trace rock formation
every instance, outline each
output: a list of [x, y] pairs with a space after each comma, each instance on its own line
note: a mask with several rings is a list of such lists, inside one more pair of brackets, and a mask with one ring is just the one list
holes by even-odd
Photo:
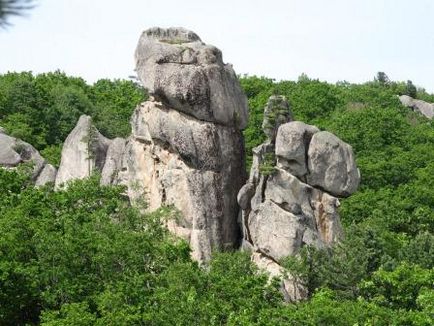
[[[279, 264], [280, 260], [290, 255], [296, 255], [303, 245], [312, 245], [320, 249], [337, 241], [342, 236], [342, 230], [337, 209], [339, 205], [338, 197], [345, 197], [350, 195], [357, 189], [360, 178], [351, 147], [329, 132], [320, 131], [315, 127], [296, 121], [291, 121], [291, 112], [285, 98], [273, 96], [268, 101], [264, 115], [263, 128], [268, 140], [253, 150], [253, 162], [248, 181], [238, 193], [238, 202], [242, 209], [243, 248], [251, 252], [253, 261], [261, 268], [269, 272], [271, 276], [283, 276], [283, 270]], [[299, 300], [307, 295], [304, 286], [287, 276], [282, 282], [282, 289], [287, 300]]]
[[[121, 140], [109, 146], [105, 165], [103, 169], [103, 182], [128, 185], [128, 195], [133, 201], [145, 200], [150, 211], [165, 205], [172, 205], [180, 211], [181, 219], [168, 221], [168, 228], [176, 234], [186, 239], [191, 245], [193, 258], [201, 262], [208, 261], [213, 250], [238, 247], [240, 235], [237, 219], [239, 209], [236, 198], [238, 191], [245, 182], [244, 147], [243, 138], [240, 130], [246, 126], [248, 118], [247, 100], [231, 66], [223, 63], [221, 51], [213, 46], [204, 44], [196, 34], [182, 28], [152, 28], [142, 33], [135, 53], [138, 76], [151, 95], [151, 99], [137, 107], [131, 120], [133, 134], [125, 142]], [[120, 160], [119, 152], [124, 152]]]
[[7, 135], [4, 130], [0, 127], [0, 166], [7, 168], [15, 168], [24, 163], [28, 163], [32, 165], [32, 170], [31, 177], [37, 186], [41, 186], [46, 184], [54, 182], [56, 173], [55, 167], [47, 163], [37, 150], [31, 145], [19, 139]]
[[204, 44], [196, 34], [183, 28], [150, 28], [141, 35], [135, 54], [138, 76], [151, 95], [150, 100], [136, 107], [131, 119], [132, 133], [128, 139], [107, 140], [91, 123], [90, 117], [82, 116], [77, 125], [67, 138], [62, 151], [62, 159], [56, 179], [56, 188], [74, 179], [87, 177], [94, 171], [101, 171], [101, 184], [122, 184], [127, 186], [130, 199], [136, 203], [145, 202], [149, 211], [165, 205], [173, 205], [181, 214], [181, 218], [167, 222], [170, 230], [190, 242], [193, 258], [200, 262], [207, 262], [214, 250], [237, 247], [240, 239], [240, 232], [237, 220], [239, 209], [236, 198], [238, 191], [245, 182], [244, 141], [240, 130], [246, 126], [248, 118], [247, 101], [231, 65], [223, 64], [221, 51], [213, 46]]
[[89, 116], [82, 115], [77, 124], [65, 140], [62, 150], [61, 161], [55, 182], [56, 189], [71, 180], [78, 179], [82, 179], [90, 176], [94, 170], [102, 171], [105, 163], [107, 150], [111, 141], [100, 134], [93, 124]]
[[403, 96], [399, 96], [399, 98], [402, 104], [403, 105], [410, 108], [414, 111], [420, 113], [429, 119], [432, 119], [434, 115], [434, 103], [430, 103], [420, 100], [414, 99], [411, 97], [407, 95], [401, 95]]

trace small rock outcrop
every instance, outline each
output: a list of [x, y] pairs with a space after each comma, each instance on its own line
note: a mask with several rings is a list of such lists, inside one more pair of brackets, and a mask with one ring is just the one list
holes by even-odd
[[432, 119], [434, 115], [434, 103], [430, 103], [420, 100], [414, 99], [411, 97], [407, 95], [402, 95], [398, 97], [403, 105], [412, 109], [413, 111], [418, 112], [428, 118], [428, 119]]
[[93, 124], [89, 116], [82, 115], [77, 124], [65, 140], [62, 150], [61, 161], [56, 178], [55, 183], [56, 189], [72, 180], [79, 179], [83, 179], [90, 176], [94, 170], [102, 171], [105, 163], [107, 150], [111, 141], [100, 134]]
[[[351, 147], [332, 134], [298, 121], [291, 121], [292, 117], [289, 106], [285, 99], [280, 97], [278, 102], [274, 95], [268, 101], [264, 115], [263, 128], [268, 140], [253, 150], [253, 161], [248, 182], [243, 186], [238, 195], [238, 202], [242, 209], [243, 248], [251, 252], [253, 261], [261, 268], [269, 272], [271, 276], [283, 276], [283, 270], [279, 263], [284, 258], [290, 255], [296, 255], [302, 246], [311, 245], [320, 248], [330, 245], [339, 240], [342, 234], [342, 230], [337, 209], [339, 205], [338, 197], [350, 196], [357, 189], [360, 179], [360, 175], [356, 165]], [[298, 300], [307, 296], [306, 289], [294, 279], [287, 277], [282, 280], [282, 289], [287, 300]]]
[[55, 167], [47, 163], [37, 150], [31, 145], [19, 139], [7, 135], [4, 129], [0, 127], [0, 166], [7, 168], [15, 168], [24, 163], [32, 164], [32, 170], [31, 177], [37, 186], [41, 186], [50, 183], [54, 182], [56, 171]]

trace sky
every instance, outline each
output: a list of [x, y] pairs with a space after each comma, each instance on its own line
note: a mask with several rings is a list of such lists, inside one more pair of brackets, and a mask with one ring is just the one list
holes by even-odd
[[259, 75], [280, 80], [296, 80], [303, 72], [312, 78], [333, 82], [345, 80], [356, 83], [372, 80], [377, 71], [385, 71], [391, 80], [410, 80], [430, 92], [434, 92], [434, 0], [228, 0], [116, 0], [36, 0], [39, 5], [24, 17], [15, 17], [10, 21], [13, 25], [5, 30], [0, 29], [0, 73], [11, 71], [31, 71], [37, 73], [60, 70], [70, 75], [80, 76], [91, 83], [102, 78], [127, 78], [135, 73], [133, 55], [141, 31], [154, 26], [166, 27], [181, 26], [196, 32], [205, 43], [213, 44], [222, 50], [224, 61], [232, 63], [237, 74]]

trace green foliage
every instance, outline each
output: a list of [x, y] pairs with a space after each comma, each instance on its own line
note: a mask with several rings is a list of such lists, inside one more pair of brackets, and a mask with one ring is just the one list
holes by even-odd
[[[418, 308], [418, 302], [419, 295], [432, 298], [434, 295], [434, 269], [424, 269], [416, 265], [411, 265], [407, 263], [402, 263], [390, 272], [382, 268], [374, 272], [370, 280], [363, 282], [361, 286], [364, 297], [377, 304], [393, 308], [403, 308], [409, 310], [413, 310]], [[421, 309], [426, 307], [423, 303]], [[419, 301], [424, 300], [422, 297]]]
[[262, 161], [259, 166], [259, 170], [262, 175], [267, 176], [271, 175], [276, 171], [275, 167], [276, 163], [276, 160], [274, 151], [272, 152], [265, 153]]
[[54, 146], [52, 150], [48, 150], [49, 160], [56, 164], [61, 158], [54, 156], [59, 148], [76, 124], [80, 115], [86, 114], [92, 117], [98, 129], [106, 136], [110, 138], [119, 137], [126, 137], [130, 132], [129, 120], [136, 105], [143, 101], [147, 96], [141, 88], [131, 81], [119, 80], [100, 80], [91, 86], [86, 84], [82, 78], [69, 77], [62, 73], [58, 71], [52, 73], [42, 74], [34, 76], [30, 72], [14, 73], [8, 73], [0, 76], [0, 125], [5, 128], [8, 134], [26, 141], [41, 150]]
[[[0, 228], [2, 235], [0, 242], [0, 320], [5, 323], [18, 325], [27, 322], [37, 322], [39, 311], [56, 311], [60, 309], [60, 315], [74, 313], [87, 305], [92, 308], [93, 314], [99, 297], [104, 291], [124, 285], [137, 277], [146, 294], [146, 283], [155, 281], [156, 274], [160, 273], [170, 265], [177, 262], [189, 261], [189, 248], [183, 243], [169, 241], [170, 237], [160, 225], [160, 212], [143, 217], [130, 206], [122, 194], [123, 189], [115, 187], [100, 187], [98, 178], [94, 177], [86, 181], [78, 181], [70, 185], [67, 191], [54, 192], [48, 188], [38, 189], [18, 185], [21, 180], [14, 172], [1, 170], [2, 184], [10, 182], [11, 178], [16, 177], [16, 182], [9, 186], [10, 191], [1, 193]], [[124, 300], [129, 301], [129, 289], [125, 289]], [[74, 303], [80, 303], [79, 306], [62, 307]]]
[[43, 150], [40, 151], [40, 153], [46, 160], [49, 163], [56, 167], [60, 166], [60, 159], [61, 157], [62, 145], [60, 144], [56, 145], [50, 145], [46, 146]]
[[406, 86], [405, 94], [413, 98], [417, 98], [417, 89], [415, 85], [413, 84], [411, 80], [408, 80]]
[[[120, 187], [100, 187], [97, 176], [71, 184], [67, 190], [57, 192], [45, 187], [37, 189], [30, 186], [29, 168], [24, 166], [18, 170], [0, 170], [0, 325], [42, 324], [47, 325], [410, 325], [433, 325], [434, 209], [434, 127], [432, 122], [403, 107], [396, 96], [406, 93], [406, 83], [391, 81], [379, 73], [375, 81], [359, 85], [342, 82], [333, 85], [301, 75], [297, 82], [245, 76], [240, 79], [248, 98], [250, 109], [249, 125], [244, 132], [248, 160], [253, 148], [266, 140], [262, 128], [263, 109], [270, 95], [281, 94], [288, 98], [295, 118], [331, 131], [352, 145], [363, 177], [359, 191], [350, 197], [341, 199], [340, 215], [345, 228], [345, 238], [332, 248], [303, 248], [297, 257], [289, 257], [282, 262], [291, 274], [308, 287], [310, 299], [297, 304], [283, 304], [277, 279], [271, 282], [254, 267], [246, 253], [216, 253], [207, 268], [200, 267], [190, 259], [188, 244], [167, 233], [161, 226], [166, 220], [178, 216], [171, 208], [164, 208], [152, 214], [143, 215], [131, 207]], [[30, 73], [10, 73], [0, 76], [0, 124], [10, 133], [36, 146], [51, 163], [58, 165], [62, 143], [82, 113], [90, 115], [100, 131], [108, 137], [129, 135], [129, 120], [133, 107], [147, 96], [133, 82], [101, 80], [91, 86], [79, 79], [56, 72], [34, 76]], [[274, 173], [275, 157], [267, 154], [260, 168], [263, 175]], [[434, 96], [418, 88], [417, 97], [434, 102]]]
[[385, 72], [378, 72], [375, 78], [375, 81], [384, 86], [390, 83], [390, 81], [388, 77]]

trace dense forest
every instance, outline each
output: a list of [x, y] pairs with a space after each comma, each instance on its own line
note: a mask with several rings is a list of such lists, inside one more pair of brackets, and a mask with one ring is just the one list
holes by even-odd
[[[241, 252], [216, 253], [208, 268], [202, 268], [190, 259], [188, 244], [172, 236], [161, 225], [162, 220], [176, 218], [176, 212], [168, 207], [144, 216], [138, 207], [131, 207], [122, 187], [101, 187], [96, 174], [88, 180], [74, 182], [68, 189], [56, 192], [50, 187], [35, 188], [30, 184], [27, 165], [15, 170], [0, 169], [0, 325], [414, 325], [433, 325], [434, 317], [434, 123], [401, 105], [397, 95], [406, 94], [434, 103], [434, 95], [415, 88], [411, 82], [393, 82], [380, 72], [373, 81], [362, 84], [343, 82], [332, 84], [301, 76], [298, 81], [277, 81], [244, 75], [240, 80], [249, 100], [250, 114], [249, 126], [244, 132], [248, 164], [252, 148], [265, 140], [261, 129], [263, 109], [270, 94], [281, 94], [288, 98], [295, 118], [332, 132], [353, 146], [362, 177], [361, 187], [352, 197], [341, 200], [340, 215], [345, 228], [345, 239], [333, 248], [321, 250], [305, 247], [298, 257], [289, 257], [282, 262], [291, 274], [301, 279], [309, 289], [309, 299], [298, 303], [284, 304], [277, 282], [271, 282], [252, 264], [248, 255]], [[121, 80], [101, 80], [90, 86], [82, 79], [58, 72], [35, 75], [25, 72], [0, 75], [0, 125], [6, 132], [35, 146], [45, 158], [55, 165], [59, 164], [62, 143], [82, 113], [90, 115], [101, 133], [108, 137], [127, 136], [130, 132], [129, 119], [136, 105], [148, 97], [136, 82]]]

